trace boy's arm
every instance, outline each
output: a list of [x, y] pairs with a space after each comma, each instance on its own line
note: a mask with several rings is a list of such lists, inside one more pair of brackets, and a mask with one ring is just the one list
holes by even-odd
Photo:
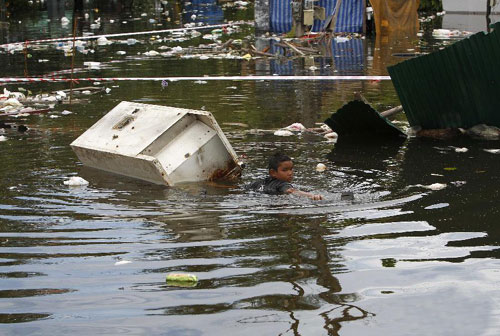
[[295, 195], [303, 196], [307, 197], [313, 200], [321, 200], [323, 199], [321, 195], [317, 194], [314, 194], [302, 191], [297, 189], [291, 188], [286, 190], [286, 193], [297, 194]]

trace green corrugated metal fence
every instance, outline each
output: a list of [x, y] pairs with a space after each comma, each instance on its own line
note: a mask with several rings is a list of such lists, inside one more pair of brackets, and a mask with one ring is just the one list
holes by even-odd
[[388, 70], [409, 122], [411, 126], [419, 126], [425, 129], [432, 129], [453, 128], [457, 127], [468, 128], [478, 124], [485, 124], [500, 127], [500, 23], [495, 23], [493, 32], [488, 34], [483, 32], [475, 34], [452, 45], [442, 50], [399, 63], [388, 68]]

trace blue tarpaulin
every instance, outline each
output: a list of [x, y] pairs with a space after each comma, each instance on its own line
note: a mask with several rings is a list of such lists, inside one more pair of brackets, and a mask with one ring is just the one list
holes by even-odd
[[[365, 0], [342, 0], [336, 22], [335, 32], [354, 32], [361, 33], [363, 29], [363, 21], [365, 9]], [[270, 26], [271, 32], [278, 33], [286, 33], [292, 30], [292, 8], [291, 4], [292, 0], [270, 0]], [[315, 4], [320, 7], [324, 7], [326, 12], [326, 19], [335, 13], [335, 8], [338, 0], [321, 0]], [[326, 21], [314, 20], [314, 24], [312, 28], [313, 33], [321, 31]]]

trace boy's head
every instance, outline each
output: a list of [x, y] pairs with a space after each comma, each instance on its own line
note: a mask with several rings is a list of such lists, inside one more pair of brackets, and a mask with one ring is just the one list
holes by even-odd
[[269, 172], [270, 176], [279, 180], [284, 181], [291, 182], [293, 178], [293, 163], [290, 157], [281, 153], [276, 153], [269, 158]]

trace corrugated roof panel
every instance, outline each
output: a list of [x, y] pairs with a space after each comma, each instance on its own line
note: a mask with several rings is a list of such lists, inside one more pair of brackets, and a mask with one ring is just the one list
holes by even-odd
[[493, 32], [488, 34], [483, 32], [475, 34], [452, 45], [442, 50], [402, 62], [388, 68], [389, 73], [411, 126], [419, 126], [425, 129], [452, 128], [459, 127], [468, 128], [481, 123], [500, 127], [500, 23], [495, 23]]

